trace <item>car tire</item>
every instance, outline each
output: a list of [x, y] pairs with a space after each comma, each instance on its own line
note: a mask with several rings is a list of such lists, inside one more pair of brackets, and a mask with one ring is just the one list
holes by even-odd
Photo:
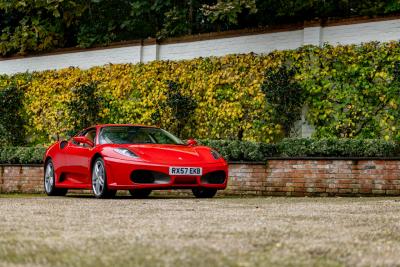
[[211, 198], [215, 196], [217, 192], [217, 189], [201, 188], [193, 188], [192, 191], [193, 195], [197, 198]]
[[51, 159], [50, 159], [46, 161], [44, 169], [44, 187], [45, 193], [49, 196], [64, 196], [68, 193], [68, 189], [62, 188], [56, 188], [55, 178], [54, 165]]
[[99, 157], [95, 161], [92, 167], [92, 187], [93, 193], [96, 198], [102, 198], [100, 199], [109, 198], [113, 198], [116, 194], [116, 190], [112, 190], [108, 189], [107, 180], [107, 176], [105, 166], [103, 159]]
[[146, 198], [151, 194], [152, 190], [150, 189], [135, 189], [133, 190], [129, 190], [129, 194], [130, 193], [132, 197], [142, 199], [142, 198]]

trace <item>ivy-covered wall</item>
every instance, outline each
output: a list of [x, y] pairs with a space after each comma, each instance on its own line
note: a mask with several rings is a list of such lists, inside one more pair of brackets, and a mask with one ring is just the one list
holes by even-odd
[[205, 58], [182, 61], [156, 61], [146, 64], [107, 65], [86, 70], [74, 68], [59, 70], [20, 74], [12, 76], [0, 76], [0, 90], [2, 145], [25, 144], [46, 144], [57, 138], [63, 138], [84, 127], [97, 123], [133, 123], [158, 125], [171, 131], [183, 138], [239, 139], [252, 141], [275, 142], [288, 135], [293, 122], [299, 119], [302, 106], [308, 106], [308, 120], [316, 128], [315, 137], [379, 138], [390, 140], [400, 140], [400, 76], [399, 72], [400, 42], [368, 43], [360, 45], [314, 47], [308, 46], [288, 51], [278, 51], [265, 55], [252, 54]]

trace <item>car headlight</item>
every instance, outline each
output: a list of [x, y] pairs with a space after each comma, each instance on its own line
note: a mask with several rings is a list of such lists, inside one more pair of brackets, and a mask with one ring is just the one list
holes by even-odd
[[114, 150], [114, 151], [124, 156], [130, 157], [133, 158], [138, 158], [140, 157], [133, 152], [125, 148], [117, 148], [115, 149]]
[[212, 155], [215, 160], [220, 159], [222, 157], [216, 150], [212, 149], [210, 151]]

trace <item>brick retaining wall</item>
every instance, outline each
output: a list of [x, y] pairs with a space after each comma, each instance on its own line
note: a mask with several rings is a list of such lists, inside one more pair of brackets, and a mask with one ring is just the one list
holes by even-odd
[[[230, 178], [227, 190], [219, 193], [231, 195], [254, 195], [277, 196], [334, 196], [338, 195], [347, 196], [376, 195], [400, 195], [400, 160], [315, 160], [311, 159], [299, 160], [270, 160], [265, 164], [232, 163], [229, 168], [230, 172]], [[36, 193], [43, 192], [43, 166], [15, 166], [2, 165], [0, 169], [0, 193], [20, 192], [25, 193]]]
[[40, 166], [33, 166], [25, 165], [27, 166], [11, 165], [0, 165], [0, 193], [10, 193], [14, 192], [27, 193], [43, 193], [43, 167], [39, 165]]
[[266, 165], [255, 165], [235, 164], [230, 166], [230, 176], [229, 193], [236, 194], [246, 194], [280, 196], [311, 196], [315, 195], [322, 196], [349, 195], [347, 196], [370, 195], [400, 195], [400, 160], [289, 160], [269, 160]]

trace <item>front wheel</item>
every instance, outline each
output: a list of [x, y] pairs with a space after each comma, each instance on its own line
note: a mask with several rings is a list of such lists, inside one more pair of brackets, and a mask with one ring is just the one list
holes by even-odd
[[67, 193], [68, 189], [62, 188], [56, 188], [55, 183], [55, 174], [53, 162], [50, 158], [46, 163], [45, 165], [44, 180], [44, 185], [45, 193], [49, 196], [65, 196]]
[[211, 198], [215, 196], [217, 192], [217, 190], [216, 189], [202, 188], [193, 188], [192, 191], [193, 195], [197, 198]]
[[102, 158], [98, 158], [94, 163], [92, 169], [92, 187], [94, 195], [97, 198], [111, 198], [115, 196], [116, 192], [116, 190], [109, 190], [107, 184], [107, 177], [104, 162]]

